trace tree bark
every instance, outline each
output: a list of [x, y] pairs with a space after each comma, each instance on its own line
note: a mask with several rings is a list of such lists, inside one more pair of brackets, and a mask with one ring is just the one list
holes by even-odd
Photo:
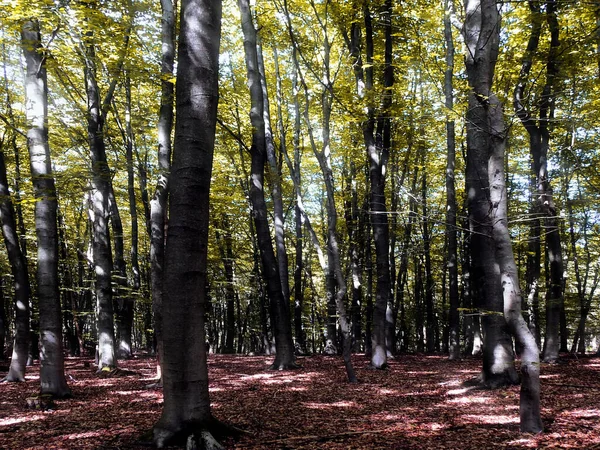
[[248, 76], [248, 82], [251, 98], [251, 108], [250, 115], [253, 131], [251, 154], [252, 158], [251, 167], [250, 198], [252, 203], [253, 215], [261, 257], [263, 273], [270, 303], [271, 321], [275, 339], [276, 349], [276, 357], [271, 368], [278, 369], [293, 368], [297, 367], [294, 361], [294, 350], [292, 337], [289, 307], [283, 295], [278, 263], [273, 249], [267, 217], [267, 210], [264, 195], [264, 167], [267, 156], [266, 152], [265, 131], [263, 115], [264, 111], [263, 96], [258, 66], [256, 31], [253, 22], [248, 0], [238, 0], [241, 16], [242, 29], [244, 36], [244, 46]]
[[509, 382], [516, 382], [512, 351], [512, 342], [503, 343], [502, 333], [504, 326], [508, 327], [522, 347], [521, 373], [520, 418], [521, 431], [537, 433], [543, 429], [540, 414], [539, 351], [534, 338], [521, 314], [521, 300], [517, 278], [517, 273], [507, 221], [507, 194], [504, 170], [504, 156], [506, 133], [502, 105], [492, 90], [492, 82], [497, 58], [500, 35], [500, 17], [495, 0], [468, 0], [466, 4], [466, 18], [464, 31], [467, 50], [466, 61], [468, 80], [472, 91], [469, 95], [469, 106], [467, 116], [467, 187], [471, 224], [473, 228], [472, 245], [476, 250], [473, 258], [474, 268], [484, 275], [484, 279], [475, 281], [482, 283], [488, 311], [484, 319], [486, 330], [484, 349], [484, 382], [493, 385], [505, 378]]
[[85, 73], [87, 104], [88, 137], [90, 153], [92, 174], [91, 184], [92, 188], [91, 213], [93, 228], [93, 261], [96, 277], [95, 289], [96, 293], [98, 317], [97, 324], [98, 333], [99, 369], [106, 367], [112, 368], [116, 366], [112, 287], [112, 275], [113, 265], [108, 222], [110, 214], [109, 203], [111, 176], [106, 157], [104, 137], [104, 120], [98, 85], [96, 79], [96, 61], [93, 31], [89, 30], [85, 33], [88, 40], [85, 49], [86, 62]]
[[162, 416], [154, 428], [154, 441], [159, 449], [172, 444], [179, 445], [191, 439], [205, 445], [216, 442], [210, 433], [215, 430], [215, 422], [211, 413], [208, 386], [205, 325], [206, 301], [206, 275], [209, 217], [209, 198], [215, 135], [218, 98], [218, 74], [221, 15], [221, 1], [183, 0], [181, 7], [181, 18], [178, 57], [177, 90], [177, 115], [170, 187], [169, 224], [165, 259], [162, 324], [169, 333], [163, 333], [163, 369], [164, 403]]
[[5, 381], [25, 381], [25, 373], [28, 356], [30, 336], [30, 328], [29, 324], [30, 316], [29, 302], [30, 298], [30, 286], [26, 260], [22, 252], [15, 217], [15, 213], [9, 191], [6, 166], [2, 149], [0, 147], [0, 218], [2, 225], [2, 232], [13, 279], [15, 294], [14, 299], [15, 321], [15, 334], [10, 367]]
[[446, 143], [447, 151], [446, 174], [446, 232], [447, 240], [448, 294], [449, 306], [448, 323], [449, 333], [448, 352], [450, 361], [460, 359], [460, 319], [459, 312], [460, 300], [458, 286], [458, 254], [457, 231], [457, 210], [455, 186], [456, 141], [455, 132], [455, 122], [452, 117], [454, 113], [454, 95], [453, 84], [454, 58], [455, 52], [452, 31], [451, 16], [454, 12], [453, 0], [444, 0], [444, 34], [446, 47], [445, 52], [446, 65], [444, 77], [444, 87], [446, 114]]
[[231, 228], [227, 215], [224, 213], [219, 227], [224, 234], [221, 237], [221, 232], [217, 230], [216, 235], [219, 250], [223, 264], [225, 275], [225, 291], [226, 305], [225, 334], [226, 336], [224, 350], [225, 353], [234, 353], [235, 323], [235, 299], [236, 295], [234, 285], [234, 266], [233, 268], [234, 258], [232, 244]]
[[171, 164], [171, 156], [172, 146], [171, 135], [173, 126], [174, 84], [172, 80], [173, 75], [175, 52], [175, 10], [172, 0], [161, 0], [162, 15], [161, 24], [161, 40], [162, 44], [161, 63], [161, 95], [158, 125], [158, 178], [154, 194], [150, 203], [150, 264], [154, 334], [159, 356], [158, 368], [160, 373], [160, 362], [162, 358], [162, 307], [165, 240], [167, 217], [168, 183]]
[[48, 142], [47, 113], [48, 86], [45, 62], [46, 58], [42, 48], [39, 21], [29, 20], [23, 24], [21, 32], [21, 41], [27, 69], [25, 81], [26, 101], [26, 114], [28, 125], [27, 140], [35, 199], [35, 225], [38, 251], [37, 260], [37, 292], [39, 304], [40, 341], [41, 345], [40, 360], [40, 375], [41, 393], [63, 398], [71, 395], [64, 373], [64, 363], [60, 296], [59, 291], [58, 256], [57, 197]]

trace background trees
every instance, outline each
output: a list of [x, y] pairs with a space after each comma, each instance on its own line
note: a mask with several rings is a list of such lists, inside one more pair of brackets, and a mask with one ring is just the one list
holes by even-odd
[[[476, 353], [481, 321], [499, 332], [506, 358], [502, 377], [513, 380], [512, 343], [499, 294], [495, 305], [481, 303], [481, 288], [499, 289], [482, 268], [482, 219], [465, 208], [476, 175], [469, 164], [467, 130], [476, 120], [474, 106], [491, 99], [472, 97], [474, 83], [492, 75], [468, 74], [466, 68], [452, 60], [453, 51], [466, 53], [465, 41], [458, 28], [470, 18], [449, 2], [421, 0], [409, 5], [377, 0], [356, 2], [285, 0], [273, 2], [257, 1], [252, 11], [225, 1], [219, 75], [220, 90], [205, 282], [207, 339], [212, 352], [277, 353], [275, 367], [292, 367], [295, 352], [340, 351], [351, 333], [354, 351], [369, 353], [373, 367], [383, 367], [388, 357], [402, 351]], [[36, 266], [33, 176], [26, 143], [25, 89], [22, 82], [20, 28], [31, 17], [39, 18], [43, 59], [48, 74], [48, 138], [58, 202], [61, 311], [69, 352], [93, 351], [98, 340], [101, 366], [116, 365], [115, 322], [125, 349], [131, 328], [131, 347], [153, 351], [160, 342], [161, 273], [170, 149], [175, 19], [182, 6], [137, 0], [61, 5], [16, 2], [14, 9], [0, 12], [4, 83], [0, 83], [0, 140], [6, 167], [1, 209], [7, 249], [0, 252], [8, 333], [3, 351], [15, 342], [13, 364], [22, 364], [14, 378], [22, 379], [30, 324], [34, 331], [45, 318], [42, 295], [25, 293], [28, 283], [15, 264], [32, 273]], [[503, 4], [494, 81], [497, 102], [517, 108], [503, 113], [506, 158], [502, 158], [507, 196], [507, 231], [514, 247], [516, 292], [524, 292], [523, 314], [539, 345], [547, 343], [549, 361], [567, 344], [580, 352], [595, 350], [599, 327], [596, 319], [598, 204], [597, 146], [598, 66], [595, 10], [590, 4], [518, 3]], [[530, 152], [533, 136], [544, 135], [543, 151]], [[487, 368], [493, 367], [495, 347], [484, 347]], [[529, 45], [536, 32], [551, 38]], [[481, 193], [482, 215], [489, 199]], [[157, 194], [149, 201], [148, 181]], [[41, 287], [32, 280], [32, 293]]]

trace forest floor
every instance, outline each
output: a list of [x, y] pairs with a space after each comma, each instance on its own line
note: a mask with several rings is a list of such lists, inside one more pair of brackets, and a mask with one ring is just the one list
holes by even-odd
[[[495, 448], [600, 448], [600, 358], [568, 359], [565, 364], [542, 365], [542, 410], [545, 432], [539, 435], [520, 434], [519, 429], [519, 386], [493, 391], [467, 389], [461, 384], [479, 374], [481, 361], [474, 358], [450, 363], [445, 357], [417, 355], [401, 356], [391, 361], [389, 369], [382, 371], [369, 370], [364, 355], [354, 355], [354, 361], [360, 384], [347, 384], [341, 358], [319, 356], [298, 358], [302, 368], [294, 371], [271, 371], [267, 369], [272, 358], [210, 354], [209, 358], [210, 390], [213, 414], [219, 419], [248, 432], [236, 441], [224, 442], [228, 449], [377, 449], [424, 448], [472, 449]], [[87, 358], [70, 358], [66, 359], [66, 374], [74, 395], [71, 399], [57, 401], [51, 410], [44, 411], [27, 409], [27, 399], [37, 394], [39, 388], [38, 365], [28, 368], [26, 383], [0, 383], [0, 449], [148, 449], [141, 436], [153, 427], [161, 412], [162, 391], [147, 388], [155, 373], [155, 362], [152, 358], [138, 357], [121, 363], [121, 367], [132, 372], [113, 378], [99, 378]], [[0, 370], [0, 378], [6, 374]]]

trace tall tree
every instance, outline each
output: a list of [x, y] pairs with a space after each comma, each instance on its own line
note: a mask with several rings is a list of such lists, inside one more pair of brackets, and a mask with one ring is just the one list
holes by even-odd
[[252, 205], [252, 211], [261, 258], [263, 275], [267, 289], [270, 305], [271, 321], [276, 347], [276, 358], [271, 368], [278, 369], [292, 368], [296, 367], [294, 360], [294, 350], [292, 337], [289, 306], [286, 302], [282, 290], [278, 263], [273, 249], [267, 217], [267, 211], [264, 194], [264, 168], [267, 156], [266, 149], [263, 95], [258, 65], [256, 33], [248, 0], [238, 0], [241, 16], [241, 22], [244, 39], [244, 47], [251, 102], [250, 118], [253, 130], [251, 152], [251, 167], [250, 198]]
[[[556, 0], [550, 0], [545, 4], [544, 13], [550, 33], [550, 46], [546, 62], [546, 81], [539, 99], [539, 118], [534, 118], [531, 109], [526, 103], [526, 92], [534, 57], [537, 52], [542, 28], [542, 8], [537, 2], [529, 2], [532, 23], [531, 32], [523, 58], [519, 80], [514, 90], [513, 101], [515, 112], [529, 135], [529, 144], [534, 175], [532, 184], [537, 195], [534, 208], [535, 213], [542, 212], [550, 271], [547, 276], [549, 287], [546, 300], [546, 331], [543, 352], [544, 362], [554, 362], [558, 359], [560, 346], [559, 331], [561, 308], [563, 301], [563, 267], [561, 241], [557, 217], [557, 212], [550, 185], [548, 169], [548, 152], [550, 144], [550, 120], [554, 117], [555, 97], [555, 87], [558, 75], [559, 27]], [[536, 302], [540, 260], [540, 249], [534, 248], [532, 254], [534, 258], [529, 268], [531, 273], [529, 282], [531, 302]], [[539, 218], [535, 217], [532, 227], [532, 234], [537, 232], [533, 242], [539, 246]]]
[[164, 392], [164, 403], [162, 415], [154, 428], [154, 440], [158, 448], [187, 442], [187, 448], [219, 448], [212, 434], [218, 424], [211, 414], [206, 353], [205, 318], [207, 303], [205, 286], [206, 280], [209, 216], [209, 196], [213, 158], [218, 99], [219, 49], [221, 30], [221, 2], [212, 0], [183, 0], [181, 6], [176, 102], [177, 112], [170, 187], [169, 222], [165, 260], [162, 312], [162, 325], [169, 333], [163, 333], [162, 369]]
[[17, 382], [25, 380], [25, 373], [28, 355], [30, 336], [30, 310], [29, 306], [30, 296], [30, 289], [29, 278], [26, 260], [21, 250], [21, 242], [18, 234], [15, 213], [9, 190], [7, 172], [3, 148], [0, 146], [0, 220], [2, 224], [2, 232], [13, 279], [15, 293], [14, 298], [15, 322], [15, 333], [10, 368], [5, 380]]
[[26, 114], [28, 125], [27, 140], [35, 199], [35, 225], [37, 241], [37, 291], [39, 306], [40, 345], [40, 373], [41, 393], [60, 398], [70, 396], [71, 392], [67, 385], [64, 370], [61, 305], [59, 291], [57, 210], [58, 203], [48, 141], [47, 115], [48, 107], [48, 94], [46, 64], [46, 56], [42, 48], [39, 23], [36, 19], [23, 22], [21, 33], [21, 41], [27, 69], [25, 81], [26, 101]]
[[510, 381], [516, 381], [512, 359], [512, 342], [503, 345], [502, 333], [506, 324], [522, 347], [521, 364], [520, 431], [537, 433], [542, 430], [540, 410], [539, 351], [534, 338], [521, 314], [521, 300], [512, 245], [507, 223], [507, 193], [504, 169], [504, 155], [506, 135], [502, 104], [492, 89], [492, 85], [499, 47], [500, 35], [500, 16], [496, 2], [492, 0], [467, 0], [464, 33], [467, 52], [466, 57], [467, 76], [470, 88], [467, 118], [467, 187], [471, 225], [474, 232], [472, 236], [472, 248], [476, 248], [473, 257], [474, 267], [484, 276], [476, 281], [481, 283], [488, 310], [483, 324], [487, 325], [484, 347], [484, 381], [494, 383], [508, 377]]
[[169, 174], [171, 163], [172, 140], [174, 93], [173, 75], [175, 52], [175, 10], [172, 0], [161, 0], [162, 15], [161, 26], [161, 94], [158, 127], [158, 179], [154, 194], [150, 204], [150, 267], [152, 299], [152, 308], [154, 315], [154, 337], [158, 348], [159, 362], [158, 367], [160, 371], [160, 358], [162, 358], [162, 309], [164, 258]]
[[458, 286], [458, 255], [457, 232], [457, 210], [455, 186], [456, 141], [455, 130], [455, 122], [452, 117], [454, 113], [454, 91], [453, 87], [454, 67], [454, 42], [452, 32], [451, 16], [454, 11], [453, 0], [444, 0], [444, 30], [446, 66], [444, 76], [444, 87], [446, 114], [446, 142], [447, 152], [446, 175], [446, 235], [448, 248], [447, 252], [449, 313], [449, 338], [448, 347], [450, 361], [460, 358], [460, 323], [459, 310], [460, 302]]

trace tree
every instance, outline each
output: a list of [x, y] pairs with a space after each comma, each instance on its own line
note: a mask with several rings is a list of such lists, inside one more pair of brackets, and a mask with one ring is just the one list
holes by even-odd
[[460, 319], [458, 311], [460, 303], [458, 284], [458, 255], [457, 232], [457, 211], [455, 184], [456, 143], [455, 128], [455, 122], [452, 118], [454, 106], [453, 74], [454, 70], [454, 42], [452, 32], [451, 16], [454, 11], [453, 0], [444, 0], [444, 35], [446, 47], [446, 64], [444, 78], [445, 107], [447, 108], [446, 131], [447, 160], [446, 171], [446, 230], [448, 250], [447, 258], [449, 285], [448, 293], [449, 301], [449, 340], [448, 347], [450, 361], [460, 358]]
[[[506, 134], [502, 105], [492, 88], [500, 36], [500, 15], [495, 0], [469, 0], [465, 6], [466, 17], [464, 31], [467, 53], [465, 58], [470, 89], [467, 119], [467, 187], [471, 225], [477, 237], [473, 260], [477, 270], [485, 274], [483, 291], [489, 307], [495, 308], [500, 299], [500, 315], [496, 309], [487, 312], [493, 319], [483, 317], [488, 323], [484, 346], [484, 382], [491, 382], [490, 377], [513, 377], [514, 368], [508, 367], [511, 357], [500, 339], [504, 320], [522, 347], [521, 362], [520, 431], [537, 433], [542, 431], [540, 412], [539, 352], [534, 338], [521, 314], [521, 299], [518, 284], [517, 273], [507, 221], [507, 194], [504, 167], [504, 154]], [[505, 361], [499, 360], [501, 371], [485, 370], [490, 358], [496, 358], [499, 353]], [[490, 342], [492, 337], [499, 340]], [[490, 343], [494, 348], [490, 353]]]
[[206, 0], [183, 0], [181, 7], [176, 98], [176, 120], [170, 188], [169, 223], [165, 260], [162, 308], [162, 327], [169, 333], [163, 333], [162, 371], [164, 391], [164, 405], [162, 415], [154, 428], [154, 440], [158, 448], [188, 441], [188, 449], [194, 441], [209, 448], [220, 448], [210, 433], [215, 431], [216, 422], [212, 417], [209, 397], [205, 337], [206, 295], [205, 291], [209, 217], [209, 200], [218, 100], [219, 49], [221, 29], [221, 2]]
[[37, 290], [39, 306], [40, 345], [40, 373], [41, 393], [60, 398], [70, 396], [71, 392], [66, 382], [64, 367], [61, 308], [59, 291], [58, 260], [57, 197], [48, 141], [47, 115], [48, 103], [48, 93], [46, 69], [45, 65], [46, 57], [43, 52], [39, 24], [37, 20], [28, 20], [22, 25], [21, 39], [25, 61], [27, 66], [25, 82], [26, 100], [26, 114], [29, 127], [27, 134], [27, 140], [35, 199], [35, 225], [38, 251], [37, 260]]
[[238, 0], [241, 16], [241, 23], [244, 36], [244, 47], [251, 100], [250, 118], [253, 127], [251, 153], [252, 158], [251, 167], [250, 198], [252, 205], [252, 211], [262, 263], [262, 270], [270, 303], [271, 322], [276, 346], [276, 358], [271, 368], [278, 369], [293, 368], [297, 367], [294, 361], [294, 349], [292, 337], [289, 306], [282, 293], [280, 274], [277, 260], [273, 249], [267, 217], [267, 211], [264, 195], [264, 167], [267, 155], [265, 133], [263, 93], [260, 78], [258, 64], [256, 30], [255, 30], [248, 0]]
[[30, 299], [30, 289], [29, 278], [26, 260], [21, 249], [21, 243], [18, 236], [14, 209], [9, 190], [7, 173], [3, 148], [0, 145], [0, 220], [2, 224], [2, 232], [12, 273], [15, 293], [14, 299], [15, 321], [15, 335], [12, 356], [9, 371], [5, 379], [7, 381], [24, 381], [27, 360], [28, 358], [30, 326], [29, 327], [30, 313], [29, 303]]

